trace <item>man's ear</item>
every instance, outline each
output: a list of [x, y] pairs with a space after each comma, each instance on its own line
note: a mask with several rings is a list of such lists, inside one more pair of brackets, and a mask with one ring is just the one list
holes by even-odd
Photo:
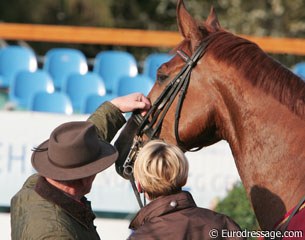
[[137, 184], [137, 188], [139, 193], [143, 193], [143, 190], [139, 182], [135, 183]]

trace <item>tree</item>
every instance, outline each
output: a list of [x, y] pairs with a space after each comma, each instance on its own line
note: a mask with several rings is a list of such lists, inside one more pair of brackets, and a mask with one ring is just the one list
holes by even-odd
[[[177, 0], [156, 0], [152, 1], [134, 0], [122, 0], [118, 1], [112, 0], [46, 0], [42, 1], [32, 0], [0, 0], [0, 21], [11, 22], [85, 26], [102, 27], [129, 28], [177, 31], [176, 14], [176, 6]], [[191, 14], [197, 19], [201, 21], [205, 20], [210, 10], [211, 5], [213, 4], [222, 27], [234, 33], [258, 36], [293, 37], [301, 38], [305, 36], [305, 1], [301, 0], [255, 0], [257, 1], [227, 0], [210, 1], [200, 0], [183, 0]], [[80, 48], [89, 57], [93, 57], [99, 50], [115, 48], [130, 51], [141, 59], [145, 55], [154, 51], [167, 51], [170, 49], [140, 48], [121, 46], [106, 46], [72, 45], [76, 48]], [[289, 67], [302, 60], [303, 56], [282, 55], [271, 55], [284, 64]], [[49, 44], [33, 43], [33, 48], [38, 50], [38, 53], [42, 54], [49, 48], [57, 46], [68, 46], [65, 44]]]
[[259, 226], [257, 222], [252, 208], [248, 199], [244, 188], [241, 182], [237, 182], [234, 186], [231, 191], [229, 191], [226, 197], [219, 201], [215, 209], [218, 212], [228, 215], [238, 223], [242, 229], [246, 229], [250, 231], [258, 230]]

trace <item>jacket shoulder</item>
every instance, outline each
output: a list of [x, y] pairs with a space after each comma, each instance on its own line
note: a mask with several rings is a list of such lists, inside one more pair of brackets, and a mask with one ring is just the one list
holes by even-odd
[[11, 230], [12, 240], [21, 239], [21, 236], [30, 239], [58, 239], [59, 235], [65, 237], [59, 239], [74, 239], [74, 234], [69, 225], [67, 216], [61, 209], [54, 204], [49, 202], [43, 198], [34, 190], [38, 177], [39, 176], [33, 175], [27, 179], [22, 188], [11, 200]]
[[224, 214], [216, 212], [212, 210], [203, 208], [197, 208], [198, 212], [197, 212], [206, 223], [215, 228], [233, 230], [240, 230], [240, 226], [232, 219], [228, 216]]
[[[67, 215], [60, 208], [53, 204], [42, 199], [38, 198], [34, 201], [28, 204], [24, 202], [24, 207], [17, 212], [11, 217], [12, 230], [12, 234], [22, 234], [18, 236], [26, 236], [30, 239], [76, 239], [75, 233], [73, 230], [73, 225]], [[11, 239], [19, 239], [18, 237], [14, 238]]]

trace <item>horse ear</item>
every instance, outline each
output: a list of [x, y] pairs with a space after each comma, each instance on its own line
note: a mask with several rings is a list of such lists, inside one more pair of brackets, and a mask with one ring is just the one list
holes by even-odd
[[209, 32], [214, 32], [218, 31], [221, 27], [216, 14], [214, 7], [212, 6], [210, 10], [209, 16], [208, 17], [204, 24], [204, 25]]
[[201, 38], [202, 37], [198, 27], [198, 25], [196, 21], [189, 13], [186, 9], [184, 4], [183, 0], [178, 0], [176, 11], [177, 11], [177, 20], [179, 31], [184, 38], [192, 40], [199, 41]]

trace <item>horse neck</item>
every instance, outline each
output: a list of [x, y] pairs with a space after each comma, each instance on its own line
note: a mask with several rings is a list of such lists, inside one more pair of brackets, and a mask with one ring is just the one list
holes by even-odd
[[[220, 93], [219, 105], [216, 110], [218, 114], [218, 120], [217, 125], [223, 138], [228, 141], [230, 146], [242, 181], [253, 206], [256, 215], [262, 229], [272, 229], [285, 213], [295, 206], [302, 196], [305, 195], [304, 179], [305, 161], [305, 153], [304, 149], [305, 139], [303, 132], [305, 127], [305, 121], [293, 113], [285, 106], [280, 103], [271, 96], [266, 94], [261, 90], [253, 86], [232, 70], [228, 70], [233, 72], [227, 72], [222, 76], [215, 80], [215, 84]], [[220, 66], [220, 70], [225, 68]]]

